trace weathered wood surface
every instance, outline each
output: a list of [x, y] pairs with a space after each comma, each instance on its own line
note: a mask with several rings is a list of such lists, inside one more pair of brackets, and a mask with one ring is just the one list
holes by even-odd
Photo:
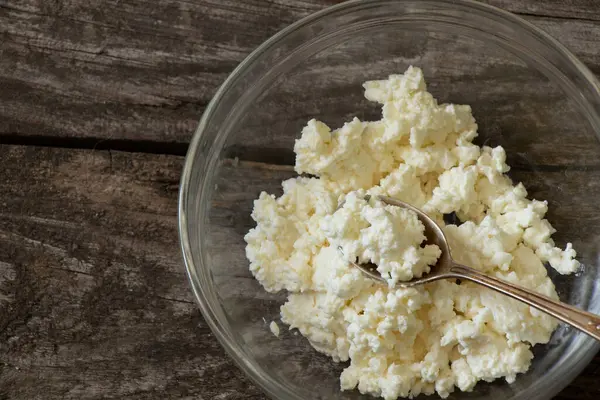
[[[157, 0], [102, 0], [94, 2], [79, 0], [0, 0], [0, 143], [23, 144], [0, 147], [0, 381], [0, 400], [129, 398], [136, 399], [266, 399], [232, 363], [203, 321], [187, 284], [177, 242], [176, 201], [179, 175], [187, 143], [206, 105], [224, 78], [247, 54], [275, 32], [306, 15], [339, 1], [333, 0]], [[562, 41], [598, 75], [600, 68], [600, 4], [594, 0], [560, 0], [540, 1], [488, 0], [493, 4], [521, 15]], [[552, 141], [542, 145], [534, 167], [511, 154], [515, 177], [532, 180], [532, 173], [546, 181], [533, 188], [543, 196], [567, 173], [573, 183], [581, 171], [598, 170], [597, 150], [575, 135], [572, 152], [578, 156], [579, 170], [562, 170], [567, 163]], [[279, 179], [290, 174], [287, 168], [242, 162], [221, 184], [240, 190], [215, 202], [215, 220], [231, 224], [230, 204], [249, 206], [260, 184], [275, 188]], [[600, 399], [600, 355], [557, 399]], [[274, 145], [278, 150], [287, 148], [289, 152], [264, 158], [258, 143], [232, 149], [232, 155], [243, 155], [252, 160], [290, 164], [289, 135]], [[597, 220], [595, 203], [577, 211]], [[559, 224], [572, 225], [567, 212], [553, 215]], [[566, 207], [575, 203], [552, 192], [552, 197]], [[562, 232], [566, 238], [579, 237], [584, 231]], [[40, 147], [35, 144], [70, 147], [65, 149]], [[261, 180], [267, 169], [272, 181]], [[484, 120], [493, 138], [494, 126]], [[247, 229], [246, 221], [233, 228]]]
[[0, 399], [192, 398], [211, 399], [235, 399], [247, 394], [248, 398], [260, 398], [260, 392], [246, 380], [225, 354], [204, 322], [188, 287], [177, 244], [176, 221], [176, 203], [178, 180], [182, 161], [181, 157], [100, 151], [2, 146], [0, 150], [0, 194]]
[[[187, 284], [177, 245], [176, 222], [176, 196], [182, 157], [104, 151], [43, 148], [28, 146], [0, 146], [0, 190], [2, 194], [0, 228], [0, 399], [51, 399], [148, 398], [259, 399], [265, 398], [231, 362], [203, 321]], [[247, 207], [260, 189], [275, 190], [280, 180], [294, 174], [289, 168], [241, 162], [224, 168], [220, 181], [221, 195], [214, 203], [215, 224], [234, 230], [247, 229], [247, 225], [232, 224], [229, 212], [233, 205]], [[596, 399], [600, 393], [600, 356], [557, 399]], [[562, 172], [557, 172], [540, 190], [539, 195], [561, 179]], [[569, 199], [558, 196], [555, 200], [568, 204]], [[532, 172], [521, 172], [523, 180]], [[239, 242], [239, 234], [230, 239]]]
[[[340, 2], [335, 0], [233, 0], [219, 1], [197, 0], [155, 0], [150, 7], [146, 0], [56, 1], [28, 0], [0, 0], [0, 140], [18, 142], [18, 138], [28, 137], [31, 143], [42, 138], [77, 138], [179, 143], [170, 150], [183, 155], [185, 143], [189, 140], [204, 109], [218, 87], [238, 63], [267, 38], [289, 24], [328, 5]], [[600, 73], [600, 53], [597, 49], [600, 38], [600, 13], [595, 0], [567, 0], [539, 1], [489, 0], [491, 4], [502, 6], [537, 24], [565, 44], [595, 72]]]

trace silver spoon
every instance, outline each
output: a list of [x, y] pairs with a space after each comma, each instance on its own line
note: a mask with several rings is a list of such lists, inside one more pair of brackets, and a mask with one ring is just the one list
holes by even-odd
[[[587, 312], [514, 284], [492, 277], [474, 269], [457, 263], [452, 259], [449, 245], [441, 228], [435, 221], [422, 211], [404, 202], [385, 196], [376, 196], [380, 200], [389, 205], [406, 208], [415, 212], [425, 227], [424, 233], [427, 239], [427, 243], [437, 245], [441, 251], [441, 255], [436, 264], [432, 266], [430, 272], [422, 277], [403, 282], [398, 282], [396, 286], [403, 287], [412, 287], [442, 279], [462, 279], [471, 281], [482, 285], [518, 300], [549, 314], [600, 341], [600, 316]], [[355, 262], [349, 261], [370, 278], [387, 285], [387, 281], [375, 270], [373, 264], [360, 265]]]

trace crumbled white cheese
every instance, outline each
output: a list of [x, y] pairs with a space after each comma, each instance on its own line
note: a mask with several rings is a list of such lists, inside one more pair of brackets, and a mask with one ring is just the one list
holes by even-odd
[[363, 191], [350, 192], [344, 199], [344, 204], [334, 214], [324, 217], [321, 222], [321, 228], [332, 247], [339, 248], [345, 261], [375, 264], [382, 277], [388, 281], [390, 287], [395, 286], [398, 281], [407, 281], [415, 277], [420, 277], [425, 273], [429, 272], [430, 266], [435, 264], [441, 253], [439, 247], [435, 245], [420, 246], [425, 241], [424, 226], [414, 211], [385, 204], [371, 197], [368, 202]]
[[279, 337], [280, 333], [280, 329], [276, 322], [274, 321], [273, 321], [269, 324], [269, 328], [273, 335], [277, 337]]
[[[268, 291], [286, 290], [291, 294], [281, 309], [282, 321], [305, 336], [315, 349], [330, 356], [336, 361], [351, 361], [340, 377], [341, 388], [390, 399], [436, 393], [445, 398], [456, 388], [468, 392], [479, 382], [503, 378], [510, 382], [528, 369], [533, 356], [530, 346], [548, 341], [557, 323], [552, 317], [498, 293], [468, 282], [440, 281], [409, 289], [395, 289], [393, 283], [426, 273], [440, 254], [437, 246], [423, 246], [423, 227], [413, 213], [365, 199], [365, 195], [387, 195], [422, 208], [443, 227], [456, 261], [557, 299], [555, 288], [544, 267], [545, 262], [562, 274], [572, 273], [580, 267], [570, 242], [563, 251], [550, 239], [555, 230], [545, 218], [547, 202], [528, 199], [524, 185], [514, 185], [507, 176], [506, 154], [502, 147], [479, 147], [472, 143], [478, 131], [469, 106], [438, 103], [426, 89], [421, 69], [411, 67], [402, 75], [391, 75], [387, 80], [365, 82], [365, 98], [383, 104], [383, 119], [374, 123], [354, 119], [335, 131], [319, 121], [310, 120], [295, 145], [297, 173], [310, 173], [317, 178], [298, 177], [283, 182], [283, 195], [279, 198], [263, 193], [255, 203], [252, 217], [258, 224], [245, 236], [251, 272]], [[391, 286], [379, 285], [366, 277], [347, 261], [374, 262]], [[463, 223], [459, 225], [443, 224], [443, 214], [455, 213]]]

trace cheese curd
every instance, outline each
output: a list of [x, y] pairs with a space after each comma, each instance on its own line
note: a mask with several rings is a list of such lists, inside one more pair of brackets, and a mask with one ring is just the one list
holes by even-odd
[[350, 192], [344, 199], [344, 203], [333, 215], [325, 216], [321, 222], [320, 226], [331, 246], [339, 249], [345, 260], [360, 263], [374, 263], [383, 278], [387, 280], [390, 287], [394, 287], [398, 281], [407, 281], [415, 277], [420, 277], [425, 273], [429, 272], [430, 266], [436, 263], [441, 254], [439, 247], [435, 245], [420, 246], [425, 241], [424, 226], [414, 211], [403, 208], [387, 205], [369, 196], [365, 197], [364, 191]]
[[[548, 315], [493, 291], [468, 282], [440, 281], [409, 289], [394, 288], [394, 283], [425, 274], [440, 255], [437, 246], [423, 246], [423, 227], [413, 212], [365, 199], [369, 195], [388, 195], [423, 209], [443, 227], [456, 261], [557, 299], [556, 290], [545, 269], [544, 262], [562, 274], [572, 273], [580, 267], [570, 242], [563, 251], [550, 239], [555, 230], [545, 218], [548, 202], [528, 199], [524, 185], [514, 185], [505, 174], [508, 170], [504, 148], [473, 145], [478, 130], [469, 105], [439, 104], [427, 90], [421, 69], [411, 67], [403, 74], [364, 84], [366, 98], [382, 104], [382, 119], [371, 123], [355, 119], [334, 130], [316, 120], [309, 121], [295, 145], [297, 173], [314, 177], [301, 176], [283, 182], [283, 195], [277, 198], [263, 192], [255, 202], [252, 217], [257, 224], [245, 237], [250, 270], [267, 291], [289, 291], [288, 301], [281, 307], [281, 321], [300, 331], [316, 349], [338, 362], [349, 362], [340, 379], [342, 391], [356, 389], [363, 393], [390, 399], [436, 393], [445, 398], [456, 388], [470, 392], [478, 381], [502, 378], [510, 382], [530, 367], [533, 345], [547, 342], [558, 323]], [[390, 286], [376, 284], [347, 261], [374, 262]], [[443, 216], [454, 212], [462, 224], [444, 224]]]

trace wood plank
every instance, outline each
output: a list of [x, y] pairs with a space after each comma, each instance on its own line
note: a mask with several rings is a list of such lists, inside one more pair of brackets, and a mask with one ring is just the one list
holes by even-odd
[[[271, 35], [293, 22], [336, 1], [332, 0], [295, 0], [197, 1], [161, 0], [150, 7], [142, 0], [102, 0], [92, 4], [80, 0], [45, 4], [34, 0], [1, 0], [0, 5], [0, 88], [0, 138], [29, 138], [33, 144], [36, 137], [87, 138], [94, 140], [139, 140], [170, 143], [186, 143], [194, 132], [199, 118], [218, 87], [241, 60]], [[345, 116], [362, 113], [361, 102], [353, 95], [341, 102], [332, 102], [328, 95], [353, 90], [360, 79], [380, 77], [399, 70], [419, 57], [401, 46], [395, 59], [359, 62], [355, 59], [347, 60], [346, 69], [338, 69], [322, 77], [323, 65], [315, 63], [312, 69], [296, 76], [303, 87], [309, 78], [319, 78], [316, 94], [296, 101], [301, 110], [291, 118], [290, 134], [298, 135], [297, 125], [315, 114]], [[600, 35], [600, 23], [589, 16], [596, 10], [588, 0], [575, 0], [565, 3], [555, 0], [542, 7], [509, 0], [492, 1], [516, 12], [535, 13], [525, 17], [562, 41], [596, 72], [600, 72], [600, 54], [596, 50]], [[455, 82], [453, 93], [466, 100], [496, 95], [489, 82], [503, 71], [491, 61], [480, 61], [457, 50], [456, 64], [466, 56], [477, 70], [472, 76], [464, 76], [464, 71], [448, 69], [444, 72]], [[423, 66], [431, 61], [433, 67], [447, 59], [433, 52], [420, 55]], [[290, 84], [287, 89], [297, 97], [303, 94]], [[272, 140], [276, 135], [269, 137], [269, 144], [285, 148]], [[274, 110], [285, 119], [289, 114], [285, 111]], [[284, 122], [275, 121], [274, 127], [281, 129]], [[505, 76], [515, 70], [506, 69]], [[581, 149], [590, 148], [583, 143]]]
[[203, 320], [188, 285], [178, 248], [176, 226], [176, 198], [182, 159], [178, 157], [101, 151], [79, 151], [43, 148], [0, 146], [0, 163], [3, 173], [0, 181], [0, 399], [33, 399], [164, 398], [239, 399], [240, 393], [256, 399], [264, 398], [227, 357]]
[[271, 35], [306, 14], [321, 8], [322, 4], [300, 1], [291, 7], [282, 2], [190, 1], [167, 0], [154, 3], [152, 7], [142, 0], [105, 0], [91, 3], [79, 1], [44, 4], [33, 0], [21, 1], [3, 0], [0, 4], [0, 31], [2, 35], [0, 64], [1, 112], [0, 133], [5, 134], [91, 137], [104, 139], [119, 138], [185, 142], [189, 140], [206, 105], [220, 84], [245, 56]]
[[[202, 319], [187, 283], [178, 249], [176, 229], [176, 201], [182, 157], [119, 152], [8, 146], [0, 146], [0, 167], [4, 172], [0, 181], [0, 359], [0, 398], [17, 399], [179, 398], [224, 399], [266, 399], [231, 362]], [[253, 329], [259, 346], [277, 349], [294, 361], [284, 373], [291, 374], [299, 372], [289, 368], [312, 364], [334, 375], [330, 362], [311, 351], [298, 351], [308, 345], [301, 338], [290, 334], [285, 338], [294, 342], [293, 352], [269, 334], [262, 318], [275, 318], [282, 295], [270, 295], [262, 290], [246, 270], [241, 236], [252, 224], [249, 215], [253, 200], [261, 189], [276, 193], [282, 180], [294, 175], [290, 167], [229, 160], [222, 165], [210, 217], [214, 264], [219, 265], [218, 256], [226, 253], [229, 261], [237, 261], [235, 271], [223, 269], [219, 277], [226, 306], [230, 307], [249, 296], [247, 307], [230, 311], [238, 318], [254, 318], [259, 321]], [[580, 206], [583, 217], [597, 218], [596, 204], [584, 202], [583, 194], [600, 192], [600, 187], [584, 171], [570, 176], [572, 186], [585, 176], [591, 185], [578, 191], [567, 187], [553, 195], [551, 206], [561, 204], [561, 214], [553, 216], [562, 228], [575, 224], [569, 212]], [[595, 384], [600, 376], [600, 356], [586, 370], [558, 399], [596, 399], [600, 392]], [[536, 172], [522, 171], [520, 179], [529, 180], [531, 193], [550, 197], [552, 187], [563, 180], [563, 171], [543, 172], [544, 180]], [[568, 235], [577, 235], [576, 230], [570, 229]]]

